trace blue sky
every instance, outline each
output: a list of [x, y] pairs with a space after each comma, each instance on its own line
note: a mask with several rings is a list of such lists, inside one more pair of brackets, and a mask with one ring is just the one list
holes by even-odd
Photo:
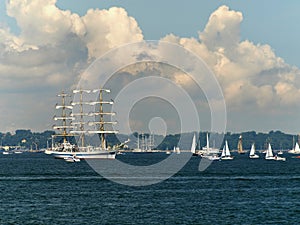
[[[154, 0], [150, 1], [126, 0], [113, 1], [103, 0], [13, 0], [15, 1], [0, 1], [0, 75], [1, 93], [0, 104], [6, 106], [0, 110], [0, 130], [5, 131], [20, 128], [43, 130], [51, 128], [53, 110], [49, 109], [56, 103], [55, 94], [63, 89], [71, 89], [81, 72], [90, 64], [93, 59], [105, 53], [111, 49], [127, 43], [144, 40], [162, 40], [176, 43], [190, 50], [203, 59], [215, 74], [224, 93], [228, 114], [228, 130], [235, 131], [255, 130], [259, 131], [280, 130], [293, 133], [298, 133], [300, 90], [300, 62], [299, 58], [300, 46], [299, 14], [300, 2], [295, 0], [285, 1], [236, 1], [204, 1]], [[171, 78], [180, 83], [187, 78], [182, 74], [172, 71]], [[125, 72], [133, 75], [132, 68]], [[161, 68], [155, 68], [163, 74]], [[221, 41], [216, 37], [221, 34]]]

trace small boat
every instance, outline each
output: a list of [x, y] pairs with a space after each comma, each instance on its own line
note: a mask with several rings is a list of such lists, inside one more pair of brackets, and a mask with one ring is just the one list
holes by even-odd
[[300, 148], [298, 142], [296, 142], [295, 147], [291, 150], [288, 151], [288, 153], [295, 154], [300, 154]]
[[227, 140], [226, 139], [225, 144], [223, 148], [221, 156], [221, 160], [232, 160], [233, 158], [233, 156], [231, 156], [230, 151], [229, 149]]
[[278, 151], [277, 155], [283, 155], [283, 151], [279, 150], [281, 151]]
[[249, 153], [249, 158], [254, 159], [260, 158], [259, 157], [259, 155], [255, 154], [255, 147], [254, 142], [251, 147], [250, 154]]
[[67, 162], [80, 162], [80, 159], [78, 158], [74, 155], [72, 157], [71, 155], [66, 157], [63, 159]]
[[218, 154], [213, 154], [207, 155], [203, 154], [202, 156], [201, 154], [201, 157], [209, 160], [214, 161], [220, 160], [220, 156], [216, 155]]
[[173, 152], [177, 154], [180, 154], [180, 148], [179, 147], [175, 147], [174, 145], [174, 149]]
[[1, 154], [5, 155], [9, 155], [11, 153], [7, 151], [5, 151]]
[[272, 148], [270, 142], [268, 145], [268, 149], [266, 151], [265, 159], [268, 160], [282, 161], [286, 161], [286, 158], [282, 157], [281, 157], [277, 155], [274, 156], [273, 153]]
[[24, 152], [20, 151], [14, 151], [15, 154], [22, 154]]

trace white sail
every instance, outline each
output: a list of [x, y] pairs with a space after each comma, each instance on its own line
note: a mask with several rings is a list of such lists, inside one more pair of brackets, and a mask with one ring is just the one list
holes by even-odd
[[87, 104], [91, 105], [102, 104], [111, 104], [111, 105], [115, 103], [112, 101], [96, 101], [94, 102], [88, 102]]
[[69, 109], [73, 109], [73, 106], [61, 105], [56, 105], [55, 108], [58, 109], [62, 108]]
[[58, 126], [54, 125], [53, 128], [54, 129], [71, 129], [75, 127], [73, 126], [64, 125]]
[[89, 113], [72, 113], [69, 115], [73, 117], [76, 116], [88, 116], [91, 114]]
[[227, 139], [225, 142], [225, 155], [227, 156], [231, 156], [230, 151], [229, 149]]
[[254, 142], [251, 147], [250, 153], [250, 157], [251, 156], [255, 155], [255, 147]]
[[117, 122], [113, 121], [100, 121], [102, 122], [98, 121], [100, 122], [88, 122], [88, 125], [91, 126], [101, 124], [117, 124]]
[[58, 117], [56, 116], [52, 119], [56, 121], [59, 120], [75, 120], [75, 118], [71, 116], [70, 117], [66, 117], [62, 116], [64, 117]]
[[221, 157], [225, 157], [226, 155], [225, 150], [225, 146], [223, 146], [223, 151], [222, 149]]
[[269, 142], [268, 147], [268, 149], [267, 149], [265, 158], [269, 158], [273, 157], [272, 147], [271, 146]]
[[92, 134], [115, 134], [119, 132], [117, 131], [112, 131], [106, 130], [104, 131], [97, 130], [93, 131], [87, 131], [87, 133]]
[[93, 116], [106, 115], [112, 115], [113, 116], [117, 113], [113, 112], [91, 112], [87, 115], [89, 116]]
[[196, 138], [195, 134], [194, 134], [192, 142], [191, 151], [193, 154], [196, 154]]
[[206, 139], [207, 143], [206, 148], [207, 146], [207, 151], [209, 151], [209, 139], [208, 134], [207, 132]]
[[298, 142], [296, 142], [295, 147], [294, 151], [295, 149], [295, 152], [300, 152], [300, 148]]

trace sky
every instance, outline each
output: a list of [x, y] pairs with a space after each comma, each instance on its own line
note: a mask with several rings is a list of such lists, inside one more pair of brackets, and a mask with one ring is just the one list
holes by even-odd
[[[214, 74], [220, 85], [225, 99], [227, 115], [227, 131], [238, 132], [252, 130], [263, 132], [278, 130], [295, 134], [299, 134], [300, 71], [299, 51], [300, 30], [298, 28], [300, 20], [300, 2], [295, 0], [287, 1], [203, 1], [193, 0], [189, 1], [169, 0], [138, 1], [122, 0], [118, 1], [92, 0], [13, 0], [15, 1], [0, 1], [0, 104], [0, 131], [4, 132], [19, 129], [29, 129], [36, 131], [50, 130], [53, 124], [52, 118], [55, 113], [54, 106], [57, 100], [56, 94], [61, 91], [72, 89], [85, 69], [98, 57], [125, 44], [147, 40], [165, 41], [179, 45], [192, 52], [203, 60]], [[149, 65], [142, 64], [126, 68], [119, 72], [110, 84], [110, 88], [120, 91], [123, 83], [127, 85], [138, 77], [144, 77], [154, 73], [159, 77], [166, 77], [185, 88], [195, 102], [202, 121], [201, 129], [209, 130], [207, 104], [200, 109], [203, 103], [203, 95], [183, 72], [164, 66], [155, 64]], [[161, 100], [146, 99], [135, 106], [130, 117], [133, 129], [145, 129], [141, 114], [145, 114], [144, 119], [158, 122], [157, 126], [162, 129], [161, 120], [151, 120], [148, 113], [154, 106], [163, 111], [174, 110], [171, 105]], [[169, 132], [176, 132], [178, 124], [170, 120], [165, 123], [170, 126]], [[159, 114], [150, 113], [155, 119]], [[161, 87], [167, 93], [167, 87]], [[167, 120], [167, 115], [160, 116]], [[175, 113], [170, 111], [170, 115]]]

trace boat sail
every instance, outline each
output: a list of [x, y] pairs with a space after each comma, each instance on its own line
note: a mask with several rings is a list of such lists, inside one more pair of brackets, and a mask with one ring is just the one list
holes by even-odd
[[226, 139], [225, 144], [223, 148], [221, 156], [221, 160], [232, 160], [233, 158], [230, 153], [230, 150], [229, 149], [227, 140]]
[[193, 156], [198, 156], [198, 154], [196, 152], [196, 137], [194, 133], [192, 141], [191, 152]]
[[255, 146], [254, 142], [251, 146], [250, 155], [249, 153], [249, 158], [254, 159], [259, 158], [259, 155], [255, 154]]
[[245, 151], [243, 150], [242, 141], [242, 135], [239, 136], [238, 145], [238, 153], [241, 154], [245, 154]]
[[272, 149], [270, 142], [268, 145], [268, 149], [266, 151], [265, 159], [268, 160], [284, 161], [286, 161], [286, 158], [281, 157], [276, 155], [274, 157]]
[[[77, 140], [78, 146], [72, 148], [67, 150], [57, 151], [52, 152], [56, 158], [67, 158], [75, 154], [78, 159], [115, 159], [116, 151], [107, 147], [105, 134], [114, 134], [118, 131], [110, 130], [106, 130], [104, 126], [109, 125], [116, 124], [116, 122], [107, 121], [103, 120], [106, 115], [112, 116], [116, 113], [110, 112], [104, 112], [103, 105], [107, 104], [112, 105], [114, 101], [103, 101], [103, 92], [110, 93], [110, 90], [106, 89], [102, 89], [86, 90], [80, 89], [78, 90], [73, 90], [73, 95], [79, 94], [79, 101], [71, 103], [73, 111], [71, 115], [72, 120], [73, 120], [72, 124], [70, 134], [75, 136], [75, 135], [80, 137]], [[99, 100], [95, 101], [84, 101], [83, 96], [85, 94], [89, 94], [91, 93], [99, 93]], [[100, 139], [100, 144], [96, 146], [93, 144], [88, 143], [87, 138], [91, 139], [96, 135], [98, 135]], [[95, 121], [91, 121], [93, 117]], [[93, 108], [93, 111], [89, 111]], [[89, 110], [88, 113], [85, 111]], [[75, 107], [77, 110], [76, 112]]]

